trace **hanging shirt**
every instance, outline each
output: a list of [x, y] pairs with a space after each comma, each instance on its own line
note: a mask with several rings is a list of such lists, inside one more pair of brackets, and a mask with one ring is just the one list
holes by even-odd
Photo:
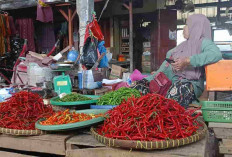
[[51, 22], [53, 22], [53, 13], [52, 8], [48, 5], [44, 3], [46, 1], [44, 0], [38, 0], [37, 11], [37, 16], [36, 20], [46, 23]]

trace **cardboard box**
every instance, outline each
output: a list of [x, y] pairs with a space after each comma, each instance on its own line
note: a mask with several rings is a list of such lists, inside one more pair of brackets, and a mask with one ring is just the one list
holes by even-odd
[[108, 68], [100, 68], [97, 70], [92, 70], [93, 72], [94, 82], [102, 81], [104, 79], [108, 79], [109, 74], [108, 76], [109, 71], [108, 73]]
[[150, 55], [142, 55], [142, 62], [150, 61], [151, 59]]
[[109, 79], [119, 79], [117, 78], [121, 79], [124, 71], [125, 73], [126, 71], [127, 70], [121, 67], [116, 65], [112, 65], [112, 68]]

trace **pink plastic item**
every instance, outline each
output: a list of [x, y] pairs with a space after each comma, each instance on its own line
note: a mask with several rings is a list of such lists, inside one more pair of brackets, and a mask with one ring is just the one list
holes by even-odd
[[130, 86], [126, 83], [128, 82], [120, 82], [122, 83], [118, 83], [115, 87], [115, 90], [117, 90], [123, 87], [128, 87]]
[[146, 75], [142, 75], [142, 74], [139, 70], [135, 69], [134, 71], [130, 76], [132, 83], [134, 81], [138, 81], [143, 79], [144, 78], [148, 76]]

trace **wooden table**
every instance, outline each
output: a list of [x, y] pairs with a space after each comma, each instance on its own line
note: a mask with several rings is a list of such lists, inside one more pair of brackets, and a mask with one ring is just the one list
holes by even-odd
[[[136, 156], [143, 157], [177, 157], [179, 156], [210, 157], [210, 154], [215, 150], [212, 146], [213, 142], [208, 138], [208, 134], [204, 139], [195, 143], [177, 148], [164, 150], [150, 151], [141, 151], [131, 150], [116, 148], [111, 148], [104, 145], [100, 143], [95, 139], [93, 137], [87, 130], [82, 131], [69, 132], [62, 134], [50, 134], [39, 136], [23, 137], [3, 135], [0, 135], [1, 142], [0, 143], [0, 148], [4, 148], [29, 152], [36, 154], [41, 153], [45, 153], [49, 154], [60, 155], [68, 157], [132, 157]], [[0, 157], [8, 152], [0, 152]], [[14, 157], [14, 153], [10, 155]], [[21, 156], [18, 153], [17, 156]]]
[[139, 151], [131, 150], [133, 151], [123, 149], [106, 147], [106, 146], [98, 142], [91, 135], [87, 133], [83, 134], [74, 136], [68, 140], [67, 139], [66, 146], [66, 157], [119, 157], [133, 157], [137, 156], [142, 157], [169, 157], [190, 156], [195, 156], [200, 157], [209, 156], [209, 152], [212, 151], [209, 144], [208, 140], [205, 140], [208, 138], [205, 138], [202, 140], [192, 144], [177, 148], [173, 149], [154, 151]]
[[[0, 140], [1, 140], [0, 144], [0, 148], [4, 148], [16, 150], [32, 152], [44, 153], [60, 155], [65, 155], [66, 153], [66, 142], [69, 138], [73, 136], [74, 135], [68, 134], [46, 134], [48, 135], [34, 136], [25, 137], [21, 136], [16, 136], [0, 135]], [[2, 156], [1, 153], [0, 151], [0, 156]]]

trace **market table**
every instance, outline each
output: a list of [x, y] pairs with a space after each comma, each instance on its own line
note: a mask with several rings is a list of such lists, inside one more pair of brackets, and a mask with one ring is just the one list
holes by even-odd
[[90, 133], [83, 133], [78, 135], [74, 136], [67, 140], [66, 145], [66, 157], [81, 157], [85, 156], [92, 157], [132, 157], [136, 156], [143, 157], [160, 157], [162, 154], [162, 157], [169, 157], [186, 156], [190, 156], [205, 157], [210, 156], [210, 153], [212, 153], [212, 142], [209, 141], [210, 138], [206, 138], [206, 137], [202, 140], [192, 144], [177, 148], [173, 149], [154, 151], [140, 151], [130, 150], [115, 148], [106, 147], [106, 146], [98, 142], [93, 137]]
[[[67, 139], [68, 139], [74, 135], [71, 133], [67, 133], [69, 134], [50, 134], [38, 136], [31, 136], [27, 137], [23, 136], [14, 136], [4, 135], [0, 135], [0, 140], [1, 140], [0, 144], [0, 148], [5, 148], [15, 150], [43, 153], [61, 155], [65, 155], [66, 153], [66, 147], [65, 147]], [[1, 152], [0, 155], [1, 157]]]
[[[117, 148], [111, 148], [104, 145], [98, 142], [90, 133], [87, 128], [86, 130], [80, 131], [66, 132], [62, 133], [50, 134], [38, 136], [24, 137], [20, 136], [16, 136], [0, 135], [1, 142], [0, 143], [0, 148], [4, 148], [14, 150], [18, 150], [27, 152], [42, 153], [60, 155], [68, 157], [81, 157], [85, 156], [92, 157], [132, 157], [136, 156], [145, 157], [158, 157], [162, 155], [164, 157], [190, 156], [199, 157], [210, 157], [214, 151], [215, 146], [214, 145], [214, 141], [210, 138], [208, 134], [204, 139], [195, 143], [181, 147], [173, 149], [162, 150], [156, 151], [143, 151], [129, 150]], [[6, 151], [2, 153], [7, 153]], [[0, 155], [2, 154], [0, 151]]]

